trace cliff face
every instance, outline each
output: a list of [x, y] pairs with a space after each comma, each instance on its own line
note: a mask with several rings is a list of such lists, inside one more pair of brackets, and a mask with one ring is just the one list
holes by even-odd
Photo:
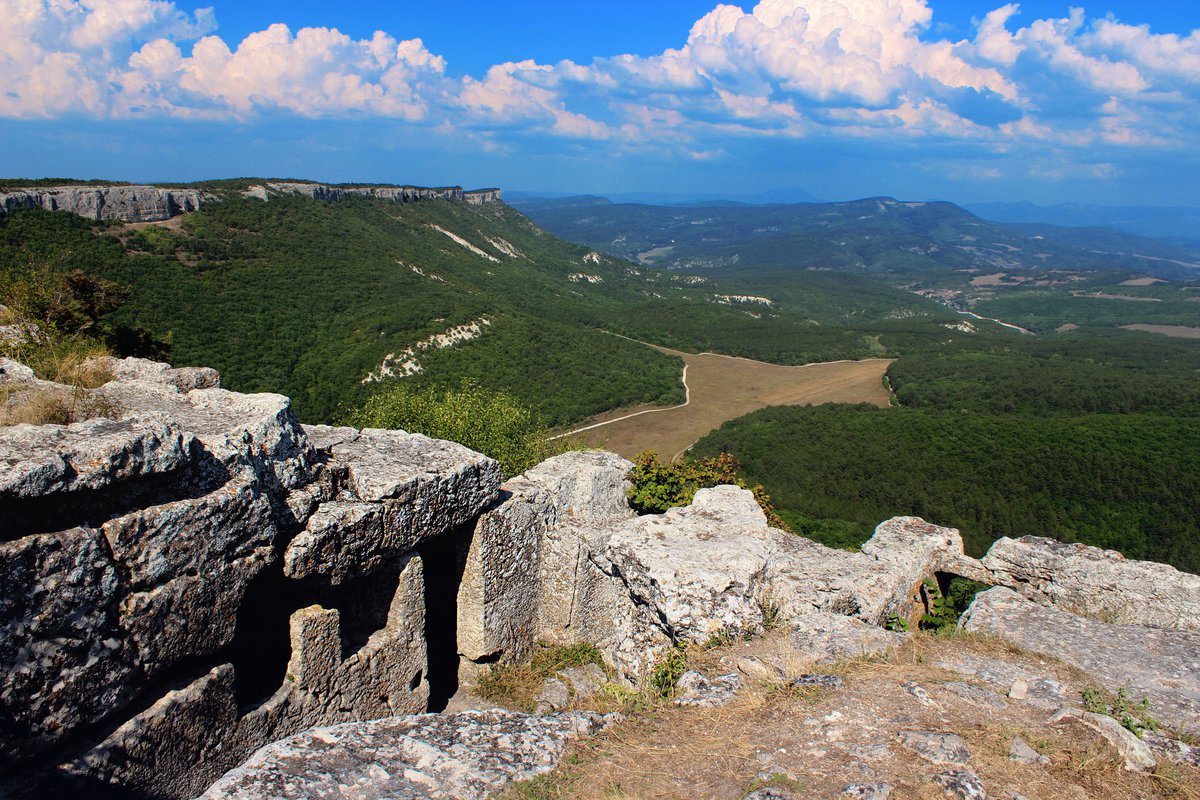
[[[218, 196], [193, 189], [167, 189], [154, 186], [62, 186], [57, 187], [17, 189], [0, 193], [0, 214], [19, 209], [39, 208], [51, 211], [62, 210], [94, 220], [120, 220], [128, 222], [156, 222], [198, 210], [205, 203], [219, 200]], [[271, 182], [251, 187], [243, 194], [265, 200], [273, 193], [296, 193], [323, 201], [334, 202], [353, 196], [368, 196], [404, 203], [431, 200], [447, 200], [479, 205], [501, 201], [501, 190], [495, 189], [465, 191], [460, 187], [434, 189], [408, 186], [384, 187], [335, 187], [321, 184], [294, 182]]]
[[162, 221], [181, 214], [198, 210], [207, 198], [199, 190], [185, 189], [165, 189], [152, 186], [64, 186], [58, 187], [18, 189], [0, 194], [0, 213], [27, 208], [40, 208], [50, 211], [60, 210], [97, 220], [121, 220], [129, 222]]
[[326, 202], [336, 202], [352, 196], [373, 197], [404, 203], [431, 200], [444, 200], [466, 202], [472, 206], [501, 201], [501, 190], [495, 189], [465, 191], [460, 187], [430, 188], [407, 186], [357, 187], [331, 186], [317, 183], [297, 182], [269, 182], [251, 187], [243, 194], [267, 201], [271, 193], [298, 194]]
[[[1195, 734], [1200, 706], [1200, 579], [1173, 569], [1037, 539], [1003, 540], [981, 561], [964, 557], [959, 532], [907, 517], [886, 521], [858, 553], [837, 551], [771, 528], [749, 492], [729, 486], [701, 491], [690, 507], [637, 518], [624, 498], [628, 462], [610, 453], [568, 453], [501, 485], [497, 463], [456, 444], [402, 432], [299, 425], [282, 395], [225, 392], [215, 372], [128, 359], [107, 364], [116, 378], [93, 393], [111, 417], [67, 425], [0, 427], [0, 795], [37, 797], [83, 790], [91, 796], [191, 798], [258, 748], [311, 727], [425, 712], [492, 663], [522, 659], [537, 642], [596, 644], [618, 681], [635, 686], [660, 656], [678, 645], [756, 633], [785, 621], [799, 638], [852, 655], [904, 641], [880, 627], [889, 620], [920, 618], [924, 580], [947, 572], [1014, 587], [980, 596], [966, 623], [1095, 674], [1102, 683], [1152, 697], [1161, 721]], [[22, 365], [0, 361], [0, 381], [10, 404], [30, 392], [71, 390], [37, 381]], [[541, 742], [539, 722], [492, 719], [507, 736], [517, 727]], [[352, 743], [375, 735], [365, 727], [336, 737]], [[436, 720], [420, 735], [443, 742]], [[306, 736], [320, 750], [333, 741], [322, 734]], [[399, 763], [413, 749], [397, 744]]]

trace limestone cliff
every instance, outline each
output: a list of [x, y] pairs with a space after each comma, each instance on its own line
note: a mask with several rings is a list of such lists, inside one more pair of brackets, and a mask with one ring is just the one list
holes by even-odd
[[[157, 222], [198, 210], [206, 203], [219, 201], [219, 195], [190, 188], [164, 188], [148, 185], [115, 185], [111, 186], [67, 185], [66, 186], [19, 188], [0, 193], [0, 214], [19, 209], [36, 208], [65, 211], [94, 220], [119, 220], [127, 222]], [[268, 182], [251, 186], [243, 195], [267, 200], [272, 193], [296, 193], [324, 201], [335, 202], [353, 196], [373, 197], [404, 203], [432, 200], [450, 200], [475, 205], [502, 202], [499, 188], [464, 191], [461, 187], [433, 188], [397, 186], [345, 187], [306, 182]]]
[[[596, 728], [595, 718], [549, 720], [504, 716], [366, 723], [440, 709], [456, 686], [496, 662], [520, 660], [539, 642], [596, 644], [616, 681], [635, 687], [661, 655], [678, 645], [761, 634], [769, 625], [787, 624], [792, 648], [841, 656], [884, 650], [905, 640], [882, 625], [920, 617], [923, 581], [953, 573], [1005, 586], [980, 596], [964, 623], [1153, 698], [1159, 718], [1181, 732], [1200, 733], [1200, 596], [1194, 576], [1090, 548], [1034, 539], [1000, 540], [981, 561], [965, 557], [959, 532], [905, 516], [884, 522], [859, 552], [836, 551], [770, 527], [749, 491], [727, 486], [700, 491], [691, 506], [638, 518], [624, 499], [628, 462], [611, 453], [565, 453], [501, 485], [497, 463], [462, 446], [403, 432], [300, 425], [282, 395], [225, 392], [215, 372], [128, 359], [105, 364], [115, 378], [91, 394], [108, 416], [69, 425], [0, 426], [0, 794], [19, 798], [66, 794], [192, 798], [264, 745], [316, 728], [256, 757], [254, 770], [235, 772], [210, 797], [260, 797], [296, 785], [296, 796], [352, 778], [379, 793], [463, 777], [462, 790], [435, 796], [480, 797], [506, 780], [552, 767], [536, 753], [559, 752], [565, 737]], [[0, 363], [5, 403], [31, 392], [72, 390], [38, 381], [21, 364]], [[388, 749], [391, 773], [382, 774], [365, 753], [371, 742]], [[1071, 704], [1061, 687], [1047, 694], [1058, 705]], [[496, 753], [494, 735], [515, 747]], [[716, 685], [700, 676], [690, 688]]]
[[199, 209], [204, 201], [212, 198], [197, 190], [191, 189], [166, 189], [153, 186], [69, 186], [16, 189], [0, 193], [0, 213], [27, 208], [40, 208], [50, 211], [60, 210], [97, 220], [122, 220], [128, 222], [143, 222], [160, 221]]

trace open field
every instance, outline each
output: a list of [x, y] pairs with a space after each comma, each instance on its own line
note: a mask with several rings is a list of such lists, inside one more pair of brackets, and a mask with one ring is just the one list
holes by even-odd
[[1200, 338], [1200, 328], [1184, 326], [1141, 324], [1133, 324], [1121, 326], [1126, 329], [1162, 334], [1171, 337], [1180, 338], [1195, 339]]
[[602, 415], [576, 431], [585, 444], [613, 451], [630, 458], [643, 450], [654, 450], [666, 459], [679, 455], [700, 438], [726, 421], [770, 405], [801, 405], [833, 402], [870, 403], [886, 407], [891, 396], [883, 384], [883, 375], [892, 361], [888, 359], [808, 364], [801, 366], [781, 366], [753, 360], [712, 354], [690, 354], [658, 347], [663, 352], [682, 357], [685, 362], [684, 380], [688, 390], [688, 403], [667, 410], [643, 407]]

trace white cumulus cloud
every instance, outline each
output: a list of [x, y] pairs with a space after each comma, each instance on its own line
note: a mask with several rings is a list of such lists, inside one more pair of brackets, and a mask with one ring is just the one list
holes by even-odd
[[816, 135], [964, 141], [1002, 147], [1025, 141], [1055, 148], [1187, 146], [1200, 134], [1200, 35], [1158, 34], [1112, 17], [1090, 18], [1082, 7], [1059, 19], [1024, 19], [1018, 2], [999, 4], [975, 23], [970, 37], [954, 41], [937, 32], [934, 0], [762, 0], [750, 11], [720, 3], [693, 24], [683, 45], [651, 56], [601, 55], [589, 63], [513, 61], [497, 64], [481, 75], [449, 78], [445, 61], [418, 38], [401, 38], [382, 31], [360, 40], [332, 28], [271, 25], [234, 43], [217, 36], [213, 11], [206, 9], [188, 15], [167, 0], [0, 0], [0, 116], [12, 118], [165, 116], [250, 119], [264, 113], [310, 117], [382, 117], [464, 132], [493, 147], [527, 133], [628, 146], [674, 147], [679, 154], [722, 154], [729, 137], [805, 138]]

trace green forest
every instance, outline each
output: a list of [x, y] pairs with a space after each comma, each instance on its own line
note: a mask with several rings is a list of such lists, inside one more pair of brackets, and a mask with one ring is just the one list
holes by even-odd
[[834, 546], [854, 546], [866, 538], [875, 524], [892, 515], [909, 514], [961, 529], [969, 551], [979, 556], [998, 536], [1040, 535], [1118, 550], [1130, 557], [1162, 561], [1192, 572], [1200, 571], [1200, 530], [1195, 501], [1200, 495], [1200, 346], [1145, 334], [1102, 334], [1045, 340], [1021, 339], [987, 349], [960, 348], [898, 359], [888, 372], [901, 406], [885, 410], [870, 406], [772, 407], [727, 423], [692, 448], [696, 458], [727, 451], [740, 460], [748, 481], [762, 483], [793, 529]]

